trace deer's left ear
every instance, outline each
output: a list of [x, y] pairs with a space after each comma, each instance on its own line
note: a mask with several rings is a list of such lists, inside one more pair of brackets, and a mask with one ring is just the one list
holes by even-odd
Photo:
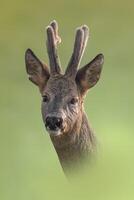
[[80, 90], [82, 95], [84, 95], [87, 90], [95, 85], [98, 81], [100, 77], [101, 72], [103, 63], [104, 61], [104, 56], [101, 54], [98, 55], [89, 63], [83, 67], [78, 70], [76, 77], [76, 82]]

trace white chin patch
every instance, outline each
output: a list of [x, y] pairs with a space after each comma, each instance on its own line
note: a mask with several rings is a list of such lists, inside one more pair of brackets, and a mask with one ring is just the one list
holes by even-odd
[[49, 134], [54, 136], [58, 136], [62, 134], [61, 130], [54, 130], [56, 131], [52, 130], [49, 130], [51, 129], [47, 130]]

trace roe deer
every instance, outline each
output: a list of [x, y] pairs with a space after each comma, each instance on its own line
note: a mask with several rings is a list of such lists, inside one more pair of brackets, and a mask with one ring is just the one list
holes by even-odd
[[96, 147], [96, 140], [93, 132], [90, 127], [85, 113], [83, 107], [83, 100], [85, 95], [87, 91], [97, 83], [100, 77], [101, 72], [104, 59], [103, 54], [97, 55], [93, 60], [77, 71], [79, 65], [86, 46], [89, 35], [89, 30], [86, 24], [76, 29], [76, 33], [73, 52], [70, 60], [64, 75], [61, 71], [60, 63], [59, 58], [57, 52], [57, 44], [61, 42], [61, 40], [58, 34], [58, 25], [56, 21], [52, 21], [46, 29], [47, 35], [47, 50], [49, 58], [49, 63], [50, 69], [38, 59], [30, 49], [27, 49], [25, 56], [26, 70], [30, 80], [39, 87], [40, 92], [42, 96], [42, 113], [43, 119], [46, 129], [49, 133], [51, 139], [59, 158], [62, 167], [65, 169], [77, 163], [81, 163], [83, 157], [88, 157], [88, 155], [94, 151]]

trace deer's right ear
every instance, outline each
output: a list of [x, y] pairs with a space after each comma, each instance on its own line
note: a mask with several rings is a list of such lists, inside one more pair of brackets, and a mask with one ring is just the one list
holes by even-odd
[[42, 64], [42, 63], [35, 55], [32, 51], [33, 50], [27, 49], [25, 55], [26, 70], [28, 75], [29, 75], [29, 80], [31, 80], [34, 84], [38, 85], [40, 90], [44, 87], [46, 83], [50, 76], [48, 68], [45, 64]]

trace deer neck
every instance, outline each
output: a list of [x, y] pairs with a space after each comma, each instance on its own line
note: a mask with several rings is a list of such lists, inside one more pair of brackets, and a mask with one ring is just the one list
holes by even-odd
[[62, 166], [68, 164], [72, 164], [73, 162], [75, 163], [81, 161], [82, 158], [89, 155], [89, 153], [93, 151], [95, 144], [95, 138], [93, 133], [88, 123], [87, 117], [86, 116], [84, 112], [82, 112], [82, 114], [78, 119], [75, 124], [71, 132], [63, 135], [59, 137], [51, 137], [53, 144], [57, 153]]

